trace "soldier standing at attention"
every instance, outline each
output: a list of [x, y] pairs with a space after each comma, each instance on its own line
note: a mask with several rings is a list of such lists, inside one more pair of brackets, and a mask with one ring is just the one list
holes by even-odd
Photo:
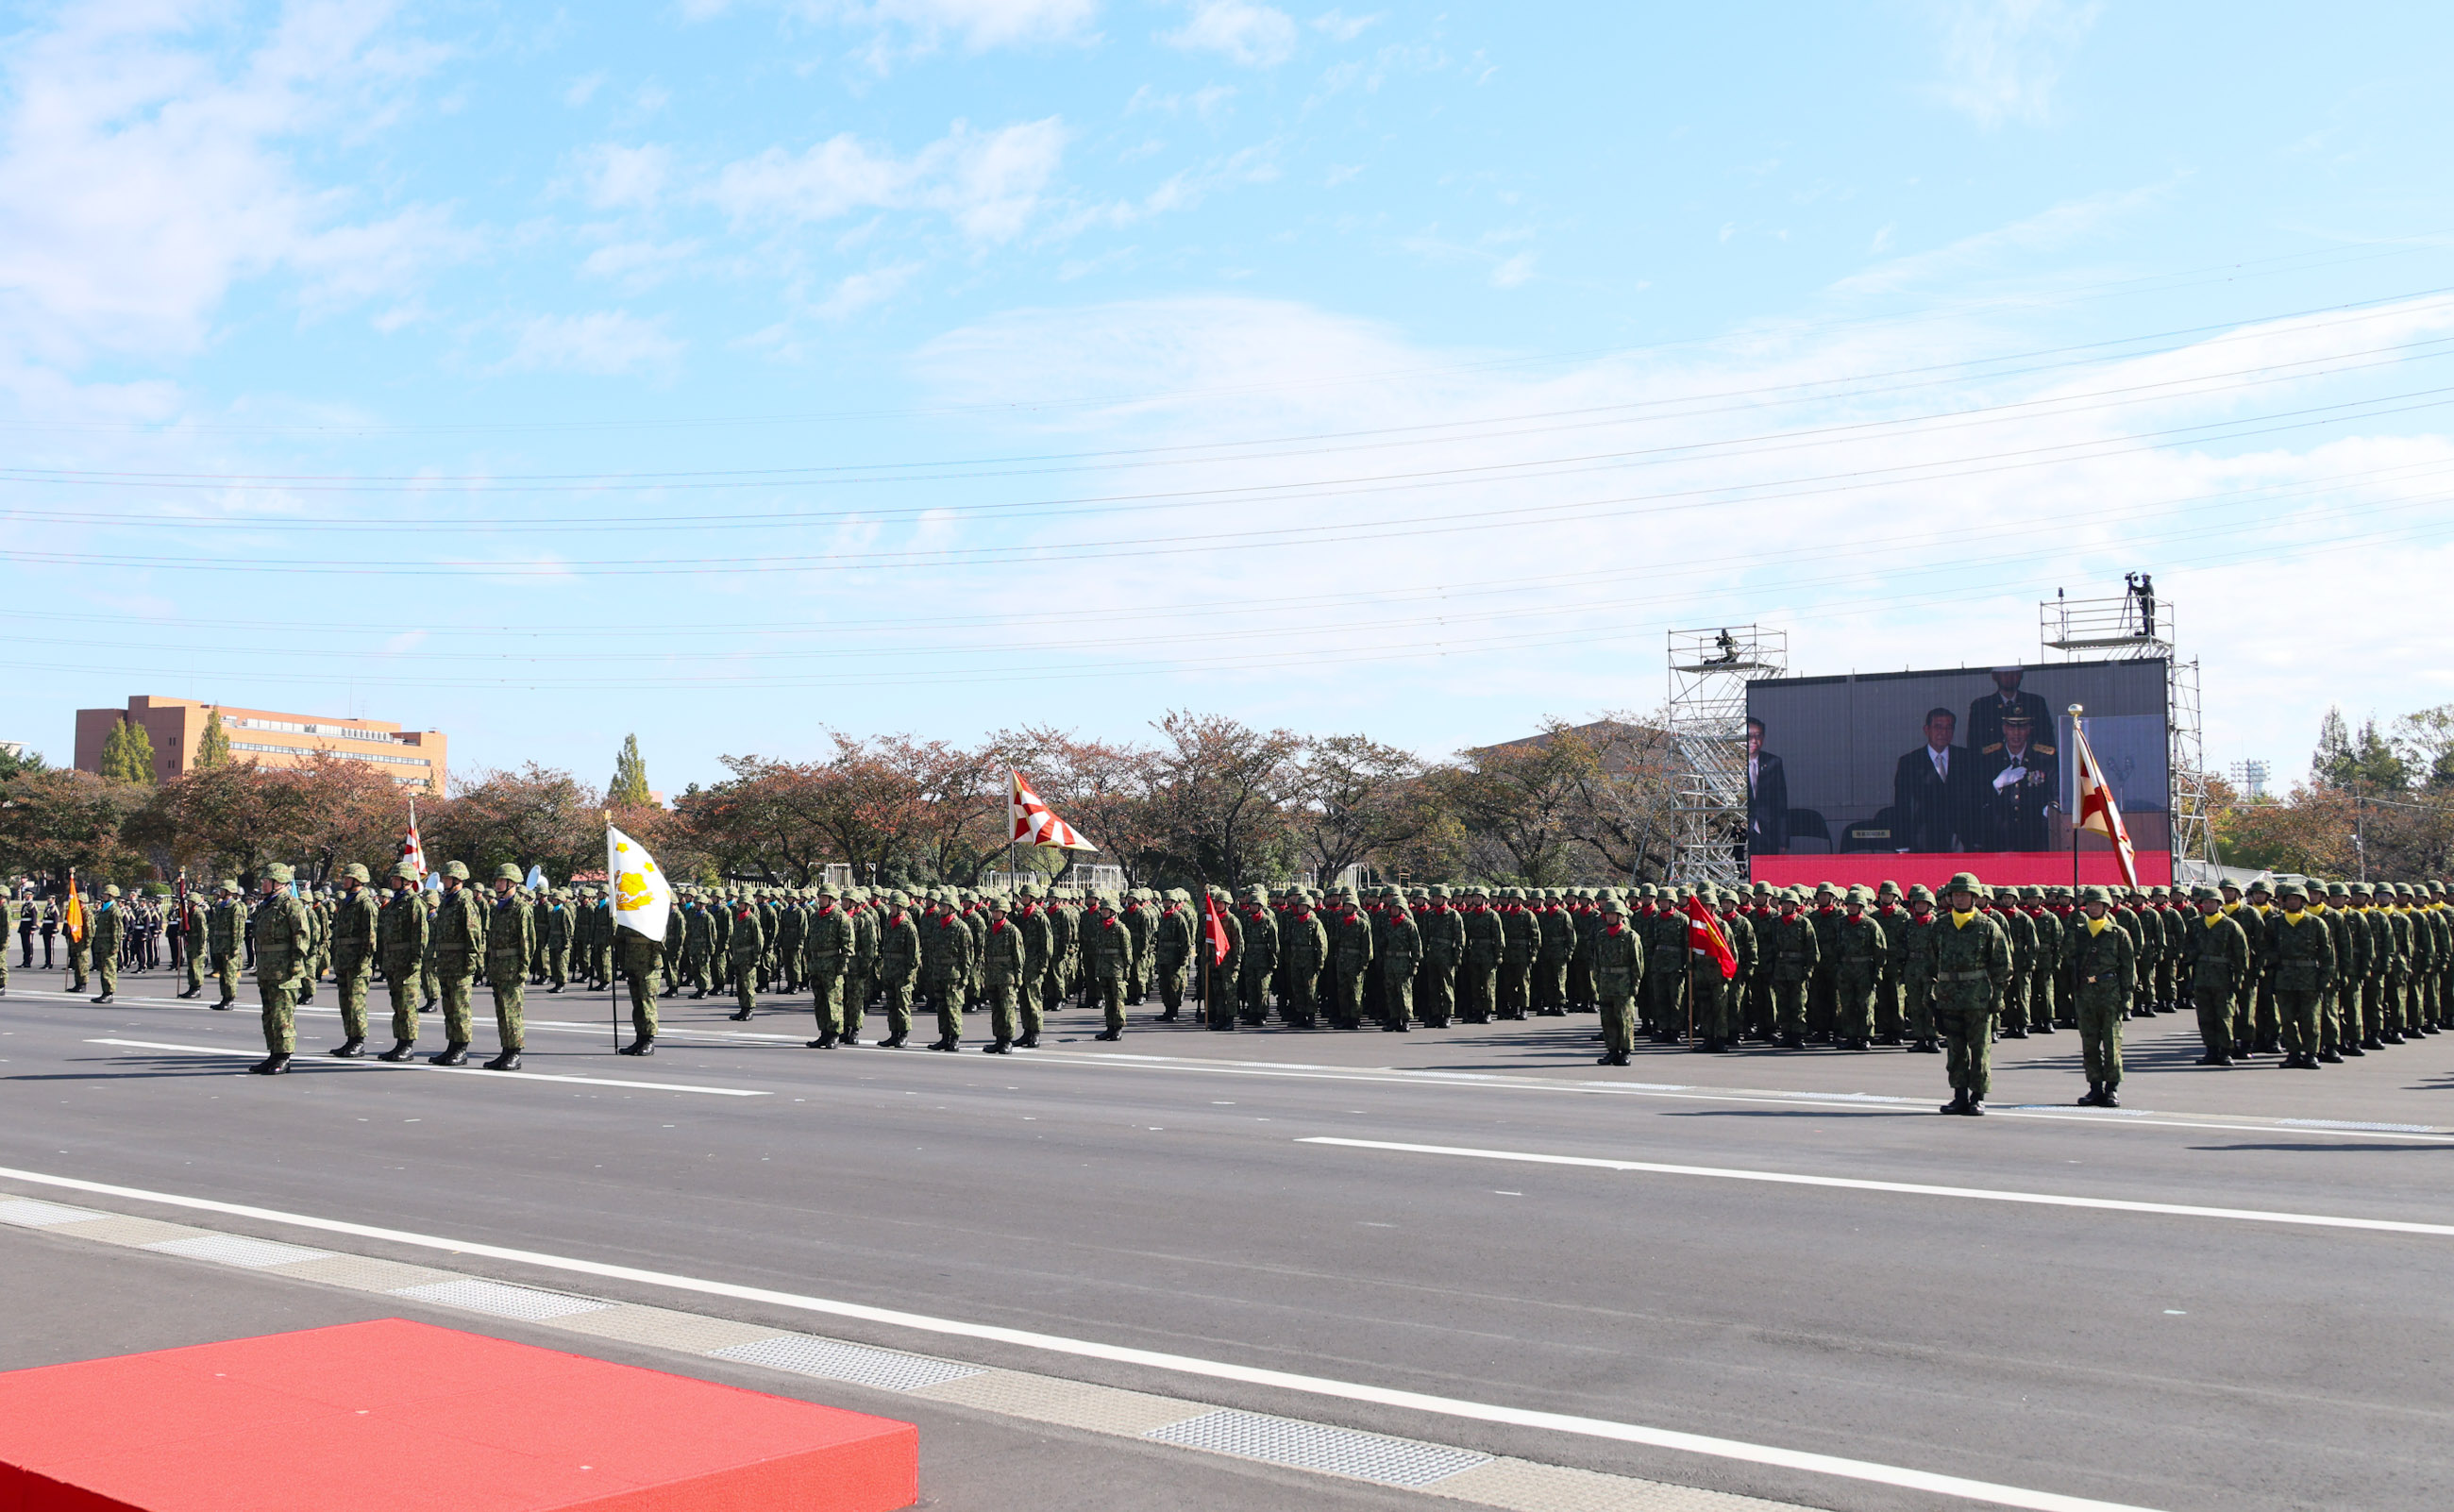
[[219, 990], [219, 999], [211, 1006], [218, 1011], [232, 1009], [251, 921], [237, 881], [226, 879], [216, 888], [216, 899], [207, 916], [204, 939], [211, 958], [211, 965]]
[[1010, 917], [1003, 895], [992, 895], [989, 903], [989, 918], [981, 938], [983, 988], [991, 1017], [993, 1042], [982, 1047], [983, 1053], [1008, 1055], [1018, 1037], [1016, 998], [1024, 974], [1025, 948], [1021, 932]]
[[2111, 895], [2101, 885], [2082, 890], [2081, 917], [2065, 931], [2062, 960], [2072, 984], [2088, 1092], [2078, 1099], [2079, 1105], [2119, 1107], [2117, 1092], [2122, 1074], [2121, 1033], [2135, 993], [2136, 949], [2130, 935], [2107, 917]]
[[[1417, 919], [1424, 954], [1418, 972], [1419, 1018], [1428, 1028], [1448, 1028], [1455, 1010], [1455, 983], [1465, 945], [1461, 916], [1451, 905], [1447, 886], [1432, 886], [1424, 908]], [[1590, 928], [1579, 957], [1584, 967], [1579, 990], [1590, 996]]]
[[2250, 955], [2246, 936], [2239, 924], [2223, 912], [2221, 892], [2203, 886], [2194, 890], [2200, 917], [2182, 957], [2205, 1052], [2198, 1064], [2212, 1066], [2231, 1066], [2235, 1038], [2233, 1018], [2234, 1004], [2250, 970]]
[[658, 1032], [657, 1001], [664, 964], [678, 958], [682, 922], [677, 910], [668, 908], [666, 934], [659, 939], [610, 921], [605, 927], [612, 937], [601, 942], [609, 962], [609, 970], [627, 984], [631, 1001], [634, 1041], [618, 1049], [616, 1054], [645, 1058], [654, 1055], [654, 1041]]
[[1997, 926], [2002, 930], [2011, 949], [2012, 973], [2002, 994], [2000, 1011], [2002, 1038], [2014, 1039], [2027, 1038], [2031, 978], [2042, 972], [2035, 923], [2018, 900], [2018, 889], [2005, 887], [1998, 910], [1990, 911]]
[[1258, 1027], [1266, 1022], [1268, 1012], [1268, 990], [1277, 968], [1277, 921], [1263, 887], [1257, 885], [1249, 890], [1246, 902], [1238, 911], [1242, 945], [1237, 992], [1240, 1007], [1239, 1019], [1244, 1026]]
[[362, 1056], [367, 1031], [367, 998], [372, 965], [378, 917], [376, 905], [367, 886], [371, 876], [364, 864], [352, 862], [342, 870], [342, 895], [333, 907], [330, 922], [331, 954], [345, 1037], [344, 1043], [331, 1052], [335, 1058], [353, 1058]]
[[1336, 911], [1326, 918], [1335, 988], [1328, 1015], [1333, 1029], [1358, 1030], [1360, 1026], [1366, 975], [1371, 965], [1375, 931], [1369, 918], [1360, 912], [1355, 893], [1342, 888], [1338, 896]]
[[1831, 931], [1838, 956], [1833, 974], [1836, 1008], [1834, 1037], [1836, 1047], [1862, 1051], [1870, 1048], [1874, 1028], [1874, 995], [1889, 946], [1881, 925], [1866, 913], [1872, 896], [1861, 886], [1850, 887], [1842, 918]]
[[432, 1063], [446, 1066], [463, 1065], [473, 1036], [471, 998], [473, 978], [484, 938], [482, 906], [468, 884], [469, 875], [465, 862], [454, 860], [447, 863], [431, 932], [436, 987], [446, 1023], [447, 1046], [432, 1059]]
[[796, 974], [806, 980], [813, 995], [817, 1038], [808, 1043], [810, 1048], [831, 1048], [835, 1043], [857, 1044], [863, 1007], [851, 1002], [844, 994], [846, 973], [855, 946], [855, 927], [852, 918], [840, 909], [833, 888], [822, 886], [817, 890], [815, 911], [809, 915], [801, 930], [803, 957]]
[[1802, 914], [1802, 899], [1793, 888], [1778, 895], [1779, 915], [1768, 925], [1765, 950], [1772, 963], [1772, 993], [1774, 1001], [1775, 1030], [1782, 1046], [1795, 1050], [1804, 1046], [1806, 995], [1817, 971], [1821, 942], [1811, 921]]
[[312, 936], [306, 907], [292, 892], [292, 868], [283, 863], [268, 866], [261, 883], [261, 899], [253, 914], [256, 968], [268, 1058], [250, 1068], [253, 1075], [286, 1074], [295, 1047], [293, 998], [304, 978]]
[[178, 996], [185, 999], [200, 996], [203, 987], [209, 911], [200, 887], [175, 905], [180, 914], [181, 954], [185, 986]]
[[1635, 996], [1641, 983], [1648, 957], [1643, 932], [1632, 925], [1619, 897], [1615, 893], [1606, 895], [1601, 906], [1602, 927], [1594, 935], [1592, 972], [1602, 1024], [1605, 1052], [1598, 1063], [1607, 1066], [1626, 1067], [1635, 1045]]
[[1528, 896], [1539, 896], [1531, 890], [1507, 889], [1500, 911], [1501, 937], [1497, 1018], [1519, 1020], [1527, 1017], [1534, 962], [1539, 949], [1539, 921]]
[[1423, 949], [1419, 928], [1407, 909], [1403, 896], [1392, 891], [1378, 935], [1377, 951], [1382, 970], [1383, 1032], [1409, 1032], [1412, 1015], [1414, 977]]
[[2323, 1040], [2322, 1003], [2338, 969], [2335, 943], [2331, 929], [2308, 908], [2305, 884], [2287, 880], [2278, 887], [2281, 903], [2265, 918], [2265, 937], [2261, 954], [2277, 1019], [2287, 1069], [2318, 1069], [2321, 1062], [2341, 1063], [2341, 1054]]
[[[1035, 888], [1028, 886], [1018, 889], [1019, 905], [1010, 912], [1010, 919], [1021, 937], [1024, 961], [1016, 995], [1020, 1032], [1014, 1048], [1036, 1049], [1045, 1021], [1041, 1004], [1042, 979], [1051, 962], [1052, 935]], [[1164, 917], [1153, 914], [1154, 950], [1157, 948]], [[1179, 957], [1176, 980], [1177, 1003], [1181, 1000], [1181, 960]], [[1164, 963], [1159, 970], [1161, 991], [1166, 989]]]
[[393, 869], [392, 896], [379, 916], [382, 962], [392, 1004], [394, 1045], [376, 1058], [396, 1063], [410, 1060], [419, 1031], [419, 976], [428, 952], [430, 917], [419, 891], [416, 866], [404, 860]]
[[881, 1043], [884, 1048], [894, 1049], [902, 1047], [911, 1029], [914, 982], [921, 958], [920, 929], [912, 912], [910, 897], [900, 890], [890, 893], [878, 919], [878, 978], [890, 1034]]
[[[937, 917], [926, 926], [935, 944], [937, 955], [931, 996], [939, 1027], [939, 1038], [928, 1048], [952, 1053], [959, 1051], [961, 1015], [973, 973], [976, 936], [948, 894]], [[1120, 940], [1128, 939], [1122, 925], [1110, 917], [1114, 933]], [[1117, 969], [1121, 976], [1124, 956], [1118, 955]]]
[[1956, 873], [1943, 894], [1948, 914], [1936, 929], [1936, 978], [1934, 1016], [1946, 1048], [1947, 1072], [1956, 1096], [1941, 1112], [1981, 1117], [1984, 1098], [1990, 1090], [1990, 1051], [1994, 1009], [1998, 996], [2010, 978], [2010, 949], [2001, 928], [1977, 908], [1984, 888], [1972, 873]]
[[730, 1018], [735, 1021], [748, 1021], [755, 1012], [761, 961], [767, 950], [768, 938], [757, 904], [747, 897], [739, 897], [727, 905], [729, 927], [725, 943], [727, 963], [735, 992], [737, 1008]]
[[1902, 1015], [1912, 1053], [1940, 1054], [1933, 1015], [1936, 931], [1940, 924], [1934, 914], [1934, 900], [1930, 890], [1921, 883], [1913, 885], [1907, 896], [1906, 916], [1893, 943], [1892, 960], [1901, 984]]
[[1309, 893], [1297, 892], [1279, 923], [1280, 952], [1286, 985], [1280, 1007], [1282, 1020], [1292, 1027], [1310, 1029], [1318, 1024], [1322, 986], [1330, 957], [1329, 935]]
[[1646, 928], [1652, 954], [1647, 972], [1651, 1001], [1652, 1039], [1660, 1044], [1674, 1041], [1685, 1032], [1690, 925], [1682, 906], [1664, 896]]
[[1152, 950], [1156, 972], [1156, 985], [1162, 1007], [1159, 1021], [1177, 1020], [1182, 1006], [1188, 966], [1194, 948], [1194, 933], [1189, 896], [1181, 889], [1170, 889], [1165, 896], [1165, 906], [1154, 921]]
[[489, 982], [493, 997], [501, 1052], [485, 1065], [487, 1070], [518, 1071], [524, 1043], [524, 990], [534, 946], [534, 912], [521, 882], [522, 873], [514, 863], [501, 863], [494, 880], [495, 901], [486, 927], [486, 955]]
[[121, 952], [126, 939], [127, 913], [120, 903], [122, 890], [115, 884], [109, 884], [103, 889], [101, 901], [89, 917], [86, 940], [102, 991], [91, 1000], [98, 1004], [109, 1004], [114, 997]]
[[1488, 892], [1478, 885], [1468, 892], [1468, 904], [1460, 915], [1464, 930], [1464, 955], [1458, 970], [1458, 998], [1460, 1017], [1469, 1024], [1488, 1023], [1495, 1007], [1496, 976], [1502, 944], [1502, 929], [1499, 916], [1492, 910]]
[[[1096, 896], [1094, 914], [1084, 920], [1081, 936], [1084, 968], [1090, 986], [1103, 1008], [1104, 1028], [1092, 1038], [1107, 1041], [1119, 1041], [1126, 1026], [1122, 999], [1124, 975], [1130, 959], [1132, 938], [1128, 927], [1116, 916], [1114, 896], [1102, 893]], [[1233, 1026], [1233, 1006], [1225, 1007], [1229, 1027]]]

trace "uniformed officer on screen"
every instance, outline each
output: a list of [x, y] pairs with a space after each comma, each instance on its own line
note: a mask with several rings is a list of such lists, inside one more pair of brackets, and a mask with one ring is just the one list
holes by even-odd
[[2053, 746], [2034, 743], [2035, 723], [2029, 714], [2016, 709], [2001, 716], [1999, 741], [1980, 756], [1981, 782], [1980, 800], [1986, 821], [1981, 828], [1986, 848], [2002, 851], [2041, 851], [2048, 848], [2047, 814], [2059, 799], [2059, 767]]
[[2024, 669], [2014, 666], [1995, 668], [1992, 673], [1997, 691], [1972, 702], [1962, 735], [1964, 744], [1981, 759], [1990, 757], [2003, 742], [2002, 726], [2012, 714], [2024, 714], [2031, 721], [2031, 740], [2050, 742], [2054, 737], [2053, 713], [2042, 696], [2021, 691]]

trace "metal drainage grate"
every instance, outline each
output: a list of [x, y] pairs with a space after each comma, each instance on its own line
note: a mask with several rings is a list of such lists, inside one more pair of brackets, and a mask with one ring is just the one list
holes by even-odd
[[26, 1199], [0, 1201], [0, 1221], [27, 1227], [42, 1227], [103, 1218], [110, 1215]]
[[2435, 1126], [2427, 1125], [2383, 1122], [2305, 1119], [2279, 1119], [2278, 1123], [2290, 1126], [2376, 1132], [2424, 1134], [2439, 1132]]
[[160, 1241], [142, 1246], [147, 1250], [249, 1268], [259, 1268], [332, 1258], [332, 1252], [234, 1235], [207, 1235], [197, 1237]]
[[1489, 1462], [1490, 1457], [1477, 1452], [1232, 1409], [1220, 1409], [1149, 1431], [1144, 1437], [1178, 1445], [1408, 1488], [1422, 1487]]
[[714, 1350], [713, 1357], [760, 1364], [811, 1376], [898, 1391], [912, 1391], [986, 1373], [983, 1367], [804, 1335], [783, 1335]]
[[528, 1320], [543, 1320], [606, 1309], [612, 1304], [584, 1297], [474, 1279], [462, 1279], [394, 1289], [392, 1295], [472, 1311]]

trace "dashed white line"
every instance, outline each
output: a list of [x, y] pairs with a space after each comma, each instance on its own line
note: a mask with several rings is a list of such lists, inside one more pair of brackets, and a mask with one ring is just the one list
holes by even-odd
[[[347, 1060], [309, 1057], [292, 1060], [293, 1069], [365, 1071], [415, 1071], [475, 1076], [488, 1079], [567, 1083], [604, 1088], [643, 1090], [745, 1098], [772, 1096], [763, 1090], [729, 1088], [691, 1083], [634, 1080], [518, 1071], [490, 1071], [478, 1066], [444, 1067], [424, 1061], [386, 1062], [370, 1058]], [[90, 1044], [253, 1060], [263, 1058], [257, 1051], [110, 1038], [88, 1038]]]

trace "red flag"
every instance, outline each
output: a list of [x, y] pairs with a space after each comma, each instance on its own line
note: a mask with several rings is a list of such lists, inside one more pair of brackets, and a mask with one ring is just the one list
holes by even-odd
[[1211, 946], [1213, 966], [1222, 965], [1230, 951], [1230, 941], [1215, 897], [1205, 890], [1203, 896], [1204, 934]]
[[1017, 770], [1010, 769], [1009, 803], [1010, 843], [1038, 845], [1091, 851], [1100, 849], [1047, 808]]
[[1698, 897], [1690, 896], [1684, 901], [1684, 911], [1688, 919], [1688, 933], [1691, 949], [1697, 954], [1708, 956], [1717, 966], [1725, 981], [1735, 977], [1738, 961], [1726, 934], [1718, 919]]

